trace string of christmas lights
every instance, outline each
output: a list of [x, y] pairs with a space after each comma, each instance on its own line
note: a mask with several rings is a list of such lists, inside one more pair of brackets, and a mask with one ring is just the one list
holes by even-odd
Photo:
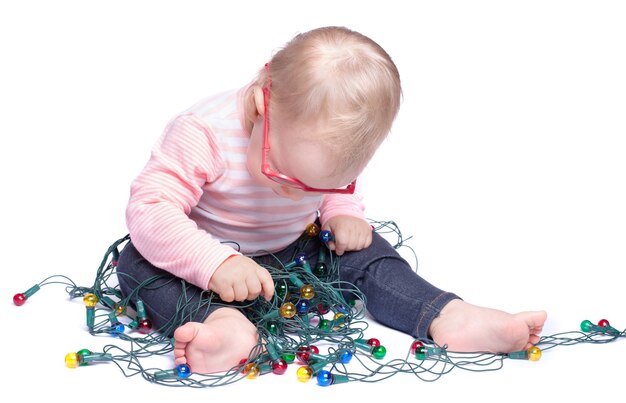
[[[21, 293], [14, 294], [13, 302], [20, 307], [42, 287], [51, 284], [63, 284], [71, 298], [82, 298], [86, 308], [86, 327], [93, 336], [110, 336], [114, 342], [103, 347], [101, 352], [82, 349], [66, 354], [65, 361], [67, 368], [88, 366], [93, 363], [114, 363], [127, 377], [140, 376], [150, 382], [168, 386], [205, 388], [228, 385], [243, 379], [256, 379], [266, 374], [284, 375], [290, 365], [297, 365], [296, 376], [299, 382], [309, 382], [314, 378], [321, 387], [348, 382], [377, 382], [399, 374], [409, 374], [425, 381], [434, 381], [455, 369], [474, 371], [492, 371], [501, 369], [506, 359], [538, 361], [544, 351], [557, 347], [585, 343], [608, 343], [623, 338], [626, 333], [611, 326], [608, 320], [602, 319], [596, 324], [583, 319], [579, 330], [542, 337], [536, 345], [526, 350], [505, 354], [452, 352], [428, 339], [415, 339], [401, 358], [388, 359], [386, 347], [376, 338], [366, 335], [369, 326], [365, 318], [366, 297], [353, 285], [340, 280], [339, 272], [340, 258], [324, 245], [333, 236], [311, 223], [302, 235], [301, 242], [308, 242], [316, 236], [323, 240], [316, 266], [312, 268], [304, 255], [298, 255], [292, 262], [280, 262], [277, 258], [275, 266], [263, 265], [271, 274], [275, 284], [275, 295], [269, 302], [262, 298], [235, 304], [257, 328], [258, 342], [249, 354], [230, 370], [215, 374], [196, 374], [186, 363], [167, 369], [145, 367], [148, 357], [173, 354], [173, 339], [166, 336], [199, 312], [215, 305], [233, 306], [224, 303], [212, 293], [204, 292], [200, 302], [191, 303], [183, 279], [183, 292], [178, 301], [176, 317], [159, 329], [154, 329], [139, 296], [140, 290], [163, 285], [164, 276], [156, 276], [141, 283], [124, 299], [119, 288], [116, 269], [120, 250], [131, 238], [127, 235], [114, 242], [107, 250], [97, 270], [94, 284], [90, 287], [80, 287], [67, 277], [60, 275], [51, 276]], [[397, 235], [396, 249], [404, 245], [404, 239], [395, 222], [372, 221], [372, 228], [382, 234]]]

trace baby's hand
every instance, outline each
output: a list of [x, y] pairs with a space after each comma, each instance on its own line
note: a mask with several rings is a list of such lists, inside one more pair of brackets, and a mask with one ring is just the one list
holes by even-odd
[[262, 294], [268, 302], [272, 297], [274, 292], [274, 283], [272, 278], [268, 271], [249, 258], [241, 255], [237, 255], [229, 258], [220, 265], [211, 278], [208, 289], [218, 294], [223, 301], [227, 302], [248, 300], [252, 300]]
[[369, 247], [372, 241], [372, 229], [369, 223], [356, 217], [348, 216], [336, 216], [329, 219], [325, 224], [323, 230], [328, 230], [333, 234], [334, 240], [328, 243], [329, 249], [334, 250], [337, 255], [341, 255], [347, 251], [357, 251]]

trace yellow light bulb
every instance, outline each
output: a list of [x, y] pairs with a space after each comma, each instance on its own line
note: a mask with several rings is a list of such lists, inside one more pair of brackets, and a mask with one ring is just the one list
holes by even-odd
[[259, 366], [254, 364], [255, 363], [251, 363], [247, 364], [243, 372], [247, 372], [246, 377], [249, 379], [256, 379], [258, 378], [260, 374], [260, 370]]
[[296, 307], [293, 303], [289, 302], [285, 302], [280, 308], [280, 315], [284, 318], [293, 318], [296, 314]]
[[79, 355], [75, 352], [71, 352], [73, 353], [68, 353], [65, 357], [65, 363], [68, 368], [75, 368], [79, 366], [80, 364], [80, 359]]
[[307, 235], [312, 238], [318, 236], [320, 230], [319, 226], [314, 223], [312, 223], [307, 225], [306, 230]]
[[532, 347], [527, 350], [528, 354], [528, 360], [533, 361], [538, 361], [541, 357], [542, 353], [540, 349], [537, 347]]
[[300, 294], [302, 298], [309, 300], [315, 297], [316, 294], [314, 289], [312, 285], [308, 284], [304, 284], [300, 289]]
[[297, 380], [304, 383], [307, 382], [312, 378], [313, 374], [313, 370], [308, 366], [301, 366], [296, 372]]
[[83, 299], [84, 303], [87, 308], [94, 308], [98, 302], [99, 301], [96, 295], [95, 295], [91, 293], [88, 293], [84, 295]]
[[346, 318], [345, 319], [345, 315], [339, 312], [335, 314], [333, 318], [333, 330], [336, 330], [344, 326], [345, 324], [344, 322]]
[[119, 304], [115, 304], [115, 314], [118, 316], [124, 315], [126, 311], [126, 307], [123, 305]]

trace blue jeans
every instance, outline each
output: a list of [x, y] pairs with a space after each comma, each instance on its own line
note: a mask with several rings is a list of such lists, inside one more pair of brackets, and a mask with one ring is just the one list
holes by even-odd
[[[347, 252], [341, 257], [339, 271], [341, 280], [355, 285], [366, 297], [366, 309], [377, 322], [417, 338], [428, 338], [428, 330], [433, 319], [437, 317], [443, 307], [450, 301], [459, 297], [454, 294], [440, 290], [419, 276], [413, 269], [384, 238], [373, 231], [373, 242], [369, 247], [360, 251]], [[154, 266], [142, 257], [130, 241], [120, 254], [117, 269], [121, 292], [132, 300], [136, 297], [133, 293], [138, 292], [155, 330], [171, 335], [175, 329], [171, 327], [172, 320], [178, 316], [178, 323], [189, 321], [201, 322], [213, 311], [222, 305], [199, 303], [209, 297], [212, 293], [184, 282], [171, 274]], [[311, 266], [316, 266], [321, 240], [314, 238], [304, 244], [296, 242], [276, 254], [253, 257], [258, 263], [276, 267], [276, 257], [283, 263], [292, 261], [295, 255], [303, 252], [308, 256]], [[194, 306], [192, 311], [180, 312], [179, 302], [182, 295], [186, 301], [185, 306]], [[137, 291], [138, 286], [148, 280], [154, 281], [148, 285], [143, 286]]]

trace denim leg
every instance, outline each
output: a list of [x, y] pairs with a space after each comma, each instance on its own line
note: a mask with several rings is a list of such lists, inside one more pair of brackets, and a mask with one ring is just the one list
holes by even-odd
[[186, 322], [191, 321], [201, 322], [212, 312], [224, 305], [210, 304], [210, 293], [177, 277], [166, 271], [156, 267], [147, 261], [136, 249], [130, 241], [121, 252], [116, 269], [122, 295], [134, 304], [139, 297], [144, 304], [147, 316], [153, 324], [153, 329], [171, 337], [176, 328]]
[[[339, 266], [340, 279], [357, 287], [365, 295], [367, 311], [381, 324], [418, 338], [429, 338], [428, 330], [433, 319], [437, 317], [444, 306], [450, 301], [459, 297], [452, 293], [440, 290], [419, 276], [413, 269], [384, 238], [374, 232], [372, 245], [364, 250], [346, 253], [340, 257]], [[169, 273], [150, 264], [129, 242], [120, 255], [117, 269], [121, 292], [133, 301], [139, 296], [143, 301], [155, 329], [171, 335], [177, 326], [188, 321], [201, 322], [212, 312], [225, 304], [209, 304], [211, 293], [185, 282]], [[319, 239], [315, 238], [305, 242], [296, 242], [277, 254], [253, 257], [258, 263], [276, 267], [278, 261], [286, 263], [292, 260], [297, 253], [303, 252], [307, 255], [312, 266], [316, 265], [321, 244]], [[137, 287], [147, 281], [151, 281], [149, 286]], [[180, 312], [180, 306], [193, 307]]]
[[[120, 253], [116, 270], [121, 292], [124, 298], [128, 298], [133, 305], [139, 297], [145, 305], [146, 313], [153, 325], [153, 329], [172, 337], [175, 328], [187, 322], [202, 322], [214, 311], [224, 306], [239, 308], [238, 302], [226, 303], [218, 299], [212, 299], [213, 293], [186, 282], [170, 273], [151, 264], [137, 250], [130, 241]], [[258, 263], [264, 263], [273, 267], [278, 266], [278, 262], [290, 262], [300, 250], [298, 240], [286, 249], [276, 254], [253, 257]]]
[[346, 253], [340, 257], [339, 270], [341, 280], [354, 284], [366, 297], [365, 308], [377, 321], [386, 326], [403, 332], [417, 338], [427, 338], [430, 325], [434, 318], [438, 316], [442, 308], [450, 301], [459, 297], [452, 293], [443, 291], [429, 283], [417, 274], [413, 269], [383, 237], [374, 232], [372, 245], [364, 250]]
[[[417, 338], [429, 338], [428, 332], [430, 325], [447, 303], [454, 299], [461, 299], [457, 295], [442, 290], [432, 285], [417, 274], [406, 260], [379, 234], [374, 231], [372, 243], [368, 248], [359, 251], [347, 252], [338, 261], [340, 280], [354, 285], [366, 298], [365, 307], [375, 320], [386, 326], [403, 332]], [[321, 243], [317, 237], [302, 243], [295, 243], [277, 255], [281, 262], [289, 262], [297, 253], [302, 252], [306, 254], [312, 267], [317, 263]], [[273, 260], [275, 266], [276, 259], [265, 256], [257, 259], [271, 266]], [[346, 298], [354, 297], [353, 293], [343, 293]], [[337, 258], [334, 254], [333, 259]]]

